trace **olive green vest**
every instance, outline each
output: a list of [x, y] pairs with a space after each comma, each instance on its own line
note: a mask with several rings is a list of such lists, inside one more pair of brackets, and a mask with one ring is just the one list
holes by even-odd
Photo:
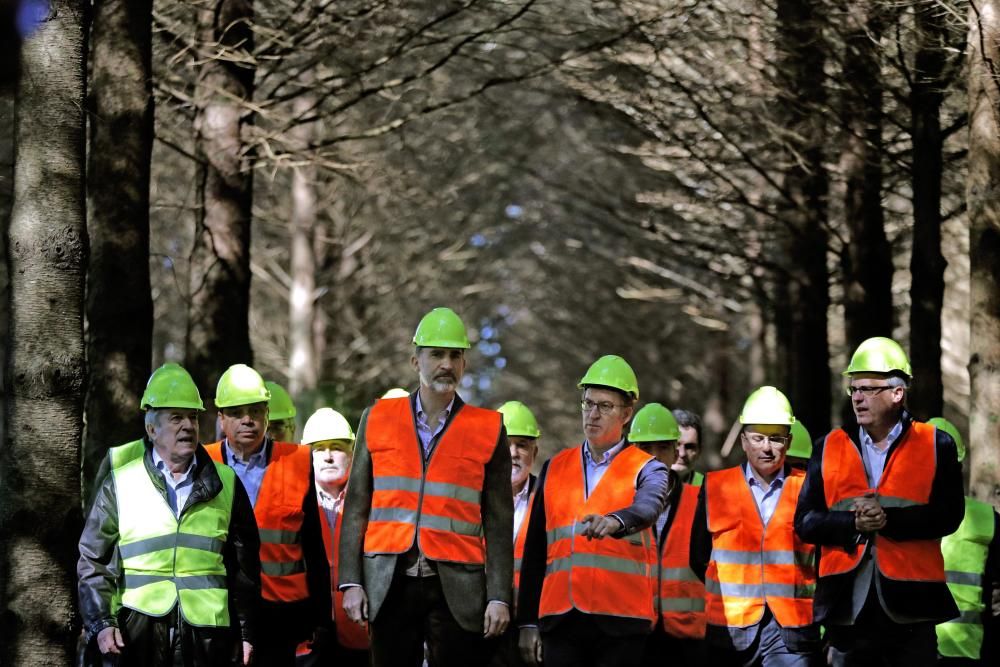
[[229, 531], [235, 483], [235, 472], [227, 466], [212, 462], [222, 482], [223, 489], [212, 499], [186, 506], [179, 520], [147, 473], [143, 456], [133, 458], [124, 450], [119, 460], [121, 465], [113, 469], [118, 504], [119, 544], [124, 580], [121, 595], [121, 605], [154, 617], [167, 615], [179, 601], [181, 615], [189, 624], [197, 626], [226, 627], [230, 625], [226, 576], [222, 553]]
[[938, 653], [945, 657], [956, 657], [979, 659], [983, 640], [982, 616], [985, 609], [982, 584], [989, 545], [994, 536], [994, 511], [991, 505], [965, 497], [965, 516], [957, 531], [942, 539], [941, 548], [945, 564], [947, 584], [960, 611], [960, 618], [937, 625]]

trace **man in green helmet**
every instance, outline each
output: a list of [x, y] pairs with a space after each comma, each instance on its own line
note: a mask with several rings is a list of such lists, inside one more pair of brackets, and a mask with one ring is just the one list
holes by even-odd
[[665, 506], [668, 489], [669, 469], [651, 456], [625, 443], [625, 427], [632, 419], [639, 394], [635, 373], [622, 357], [607, 354], [592, 364], [580, 382], [584, 443], [557, 453], [541, 469], [532, 505], [522, 565], [517, 611], [522, 659], [533, 665], [543, 662], [549, 667], [599, 665], [638, 665], [655, 616], [651, 593], [653, 582], [649, 565], [655, 558], [655, 547], [649, 530]]
[[253, 652], [255, 616], [260, 598], [259, 539], [252, 509], [244, 487], [231, 471], [213, 462], [198, 441], [198, 413], [205, 409], [191, 376], [177, 364], [166, 364], [152, 374], [140, 404], [145, 413], [145, 438], [108, 450], [107, 473], [98, 489], [79, 543], [79, 598], [85, 629], [107, 664], [164, 667], [177, 664], [201, 666], [231, 665], [237, 655], [241, 664], [249, 664]]
[[805, 541], [820, 546], [819, 572], [815, 598], [815, 619], [825, 625], [833, 665], [882, 664], [915, 666], [932, 665], [936, 662], [935, 625], [959, 615], [947, 585], [939, 540], [959, 528], [964, 512], [962, 477], [954, 439], [946, 432], [914, 419], [905, 408], [907, 391], [912, 375], [909, 359], [897, 342], [880, 336], [865, 341], [856, 349], [844, 374], [855, 418], [814, 444], [795, 517], [795, 531]]
[[295, 418], [297, 413], [295, 405], [287, 391], [279, 384], [268, 380], [265, 384], [270, 394], [270, 398], [268, 402], [268, 425], [267, 432], [271, 439], [278, 442], [294, 442], [296, 427]]
[[457, 394], [466, 366], [465, 351], [470, 347], [464, 324], [450, 308], [436, 308], [422, 318], [413, 337], [412, 367], [419, 380], [419, 388], [408, 397], [380, 399], [363, 414], [358, 429], [353, 463], [346, 494], [341, 535], [339, 583], [347, 616], [356, 623], [370, 622], [372, 665], [417, 667], [423, 663], [425, 641], [431, 666], [487, 665], [496, 642], [487, 641], [503, 635], [509, 622], [513, 571], [511, 473], [511, 459], [500, 413], [468, 405]]
[[[959, 608], [960, 616], [936, 626], [939, 665], [995, 665], [1000, 658], [1000, 648], [997, 644], [1000, 631], [1000, 515], [987, 503], [966, 496], [964, 519], [956, 532], [942, 538], [942, 551], [949, 589]], [[948, 420], [937, 417], [928, 420], [928, 424], [948, 433], [955, 440], [960, 463], [966, 459], [966, 448], [958, 429]]]

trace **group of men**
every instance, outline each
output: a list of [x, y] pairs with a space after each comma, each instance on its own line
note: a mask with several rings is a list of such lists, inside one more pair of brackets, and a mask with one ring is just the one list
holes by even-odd
[[640, 385], [626, 360], [611, 354], [594, 361], [580, 381], [583, 443], [559, 450], [533, 474], [542, 432], [525, 403], [510, 401], [494, 411], [465, 404], [458, 394], [470, 345], [464, 324], [452, 310], [437, 307], [421, 320], [412, 341], [416, 392], [392, 391], [363, 412], [356, 434], [343, 416], [325, 407], [306, 421], [301, 444], [293, 444], [295, 407], [285, 391], [242, 364], [225, 371], [215, 395], [221, 441], [199, 445], [198, 414], [205, 406], [185, 369], [170, 363], [155, 371], [140, 402], [145, 414], [145, 437], [110, 450], [80, 544], [79, 588], [86, 633], [106, 664], [141, 665], [496, 665], [929, 665], [941, 660], [982, 661], [991, 653], [989, 629], [1000, 612], [990, 598], [999, 572], [997, 516], [988, 505], [963, 497], [960, 456], [965, 450], [952, 424], [915, 421], [904, 408], [911, 371], [903, 349], [887, 338], [869, 339], [857, 349], [844, 375], [856, 420], [812, 443], [785, 396], [773, 387], [760, 387], [747, 398], [739, 417], [744, 464], [704, 475], [693, 468], [702, 444], [699, 416], [652, 402], [637, 410]]

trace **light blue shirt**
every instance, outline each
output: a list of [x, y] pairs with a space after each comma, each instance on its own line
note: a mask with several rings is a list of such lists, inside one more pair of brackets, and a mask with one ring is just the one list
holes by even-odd
[[180, 478], [175, 478], [165, 462], [153, 447], [152, 452], [152, 459], [156, 469], [160, 471], [166, 482], [167, 501], [171, 509], [178, 518], [188, 499], [193, 488], [195, 461], [193, 457], [188, 468]]
[[[859, 427], [859, 437], [862, 447], [862, 451], [869, 485], [872, 489], [877, 487], [883, 472], [889, 448], [888, 446], [881, 450], [876, 446], [872, 438], [863, 427]], [[903, 426], [901, 420], [892, 428], [887, 437], [887, 441], [890, 445], [900, 436]]]
[[255, 506], [266, 470], [268, 460], [267, 454], [271, 439], [266, 437], [260, 449], [245, 460], [239, 457], [230, 446], [226, 438], [223, 443], [226, 454], [225, 458], [228, 464], [234, 471], [247, 491], [251, 504]]
[[754, 475], [751, 465], [747, 462], [745, 470], [745, 476], [762, 519], [764, 525], [767, 525], [775, 510], [781, 494], [785, 477], [785, 472], [783, 467], [767, 487], [763, 486]]
[[423, 409], [418, 391], [415, 405], [417, 434], [421, 442], [425, 459], [429, 457], [431, 452], [433, 443], [443, 430], [447, 422], [454, 405], [454, 397], [446, 407], [433, 432], [427, 422], [427, 416]]
[[585, 441], [582, 447], [583, 451], [584, 465], [586, 481], [585, 498], [589, 498], [589, 496], [596, 487], [614, 459], [617, 454], [621, 452], [624, 447], [624, 438], [616, 444], [604, 452], [600, 460], [595, 461], [592, 457], [590, 450], [589, 443]]

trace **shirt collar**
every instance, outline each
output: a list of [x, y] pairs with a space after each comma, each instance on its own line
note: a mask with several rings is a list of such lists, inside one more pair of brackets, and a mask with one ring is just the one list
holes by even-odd
[[[154, 447], [152, 450], [152, 459], [155, 467], [162, 473], [169, 473], [171, 472], [165, 462]], [[194, 468], [196, 462], [195, 457], [192, 457], [191, 461], [187, 469], [185, 470], [181, 480], [182, 481], [190, 475]]]
[[[754, 475], [752, 468], [749, 463], [745, 463], [745, 476], [748, 483], [751, 486], [757, 485], [763, 487]], [[785, 478], [785, 467], [783, 466], [767, 488], [774, 488], [782, 485]]]
[[245, 459], [241, 458], [231, 447], [227, 438], [223, 441], [226, 449], [228, 458], [249, 466], [257, 466], [262, 467], [266, 466], [267, 449], [269, 444], [269, 438], [266, 436], [259, 450]]
[[[415, 409], [417, 416], [421, 421], [425, 421], [426, 415], [423, 409], [418, 389], [415, 402]], [[453, 408], [455, 400], [454, 395], [452, 399], [445, 408], [445, 413], [446, 417], [449, 416]]]
[[[859, 426], [859, 437], [862, 445], [873, 447], [875, 443], [870, 435], [866, 431], [863, 426]], [[890, 431], [887, 439], [890, 444], [896, 440], [900, 435], [903, 429], [903, 424], [901, 419]]]
[[606, 451], [600, 461], [594, 461], [591, 455], [588, 441], [585, 441], [583, 447], [585, 460], [596, 465], [605, 465], [610, 463], [613, 459], [624, 447], [624, 437], [616, 443], [616, 444]]

